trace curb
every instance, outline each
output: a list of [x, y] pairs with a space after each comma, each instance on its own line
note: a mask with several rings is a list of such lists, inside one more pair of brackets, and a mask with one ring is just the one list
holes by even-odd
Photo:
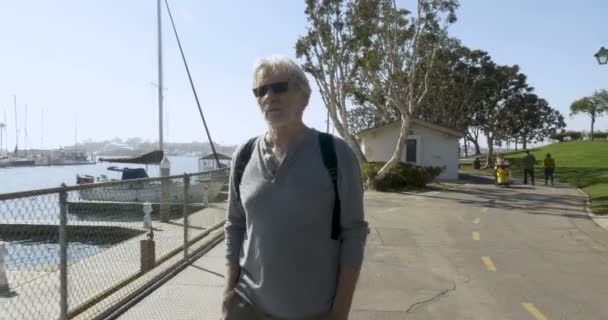
[[579, 193], [585, 197], [585, 210], [589, 218], [595, 222], [598, 226], [607, 230], [608, 230], [608, 215], [606, 216], [600, 215], [596, 215], [592, 212], [591, 207], [591, 205], [590, 196], [583, 191], [583, 190], [579, 188], [575, 188]]

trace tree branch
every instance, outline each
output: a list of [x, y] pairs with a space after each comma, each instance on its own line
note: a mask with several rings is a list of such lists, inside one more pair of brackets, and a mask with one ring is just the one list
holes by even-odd
[[426, 71], [425, 77], [424, 80], [424, 90], [422, 94], [420, 95], [418, 100], [416, 103], [416, 108], [418, 108], [421, 103], [426, 96], [427, 95], [429, 86], [428, 85], [429, 75], [431, 72], [433, 68], [436, 56], [437, 48], [433, 48], [433, 53], [431, 59], [431, 63], [429, 67]]

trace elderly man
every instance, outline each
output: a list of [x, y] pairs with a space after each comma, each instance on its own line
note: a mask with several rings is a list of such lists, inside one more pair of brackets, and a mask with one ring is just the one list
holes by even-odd
[[531, 185], [535, 185], [534, 171], [534, 167], [536, 162], [536, 158], [531, 154], [529, 150], [525, 150], [526, 155], [523, 157], [522, 161], [524, 172], [524, 184], [527, 184], [528, 179], [528, 175], [530, 175], [531, 179]]
[[287, 58], [273, 57], [256, 63], [253, 75], [253, 92], [268, 127], [267, 133], [251, 140], [234, 153], [230, 180], [229, 203], [225, 228], [226, 234], [227, 280], [223, 304], [223, 319], [347, 319], [362, 262], [368, 227], [364, 219], [362, 182], [359, 165], [353, 152], [344, 141], [307, 127], [301, 119], [309, 100], [311, 90], [303, 69]]

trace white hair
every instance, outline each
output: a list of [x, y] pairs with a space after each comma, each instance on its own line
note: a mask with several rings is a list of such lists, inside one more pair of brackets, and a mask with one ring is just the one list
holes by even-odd
[[274, 55], [269, 57], [260, 59], [255, 63], [253, 75], [254, 85], [257, 84], [259, 72], [266, 71], [286, 73], [302, 91], [305, 95], [307, 100], [310, 97], [311, 93], [310, 85], [305, 73], [299, 65], [289, 58], [284, 56]]

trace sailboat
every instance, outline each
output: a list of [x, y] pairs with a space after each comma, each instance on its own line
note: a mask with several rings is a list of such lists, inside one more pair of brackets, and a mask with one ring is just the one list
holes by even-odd
[[[161, 181], [146, 182], [134, 181], [132, 183], [106, 187], [80, 190], [79, 192], [80, 200], [87, 201], [121, 202], [138, 203], [150, 202], [153, 203], [160, 203], [161, 199]], [[209, 176], [195, 176], [192, 180], [189, 191], [189, 203], [205, 203], [216, 198], [224, 185], [224, 181], [211, 179], [213, 178]], [[139, 179], [150, 178], [144, 168], [131, 168], [127, 167], [109, 166], [108, 171], [121, 172], [121, 180], [111, 180], [105, 175], [95, 177], [88, 175], [77, 175], [77, 183], [80, 184], [109, 182], [114, 181], [125, 181]], [[157, 150], [138, 157], [130, 158], [99, 158], [100, 162], [122, 163], [131, 164], [160, 165], [164, 157], [164, 153]], [[164, 182], [168, 184], [169, 195], [168, 199], [171, 204], [180, 204], [184, 202], [184, 185], [182, 180], [177, 180], [174, 179]]]
[[[146, 202], [161, 203], [161, 185], [165, 184], [169, 191], [169, 202], [173, 204], [184, 203], [184, 186], [183, 181], [170, 180], [163, 183], [159, 181], [149, 182], [134, 181], [133, 183], [106, 187], [81, 190], [79, 195], [81, 201], [125, 202], [134, 203], [142, 203]], [[163, 86], [162, 51], [161, 4], [161, 0], [157, 0], [158, 39], [158, 93], [159, 115], [159, 149], [138, 157], [126, 158], [100, 158], [99, 162], [106, 162], [151, 165], [159, 165], [162, 169], [168, 162], [163, 150], [163, 98], [162, 94]], [[216, 198], [225, 184], [224, 179], [215, 179], [212, 172], [202, 176], [198, 175], [193, 178], [190, 185], [189, 198], [189, 203], [205, 203]], [[122, 172], [121, 181], [148, 178], [146, 170], [142, 168], [134, 168], [111, 166], [107, 170]], [[98, 177], [86, 175], [77, 175], [77, 183], [82, 184], [100, 182], [111, 182], [104, 174]], [[210, 143], [215, 155], [216, 153], [212, 142], [209, 136]], [[216, 162], [220, 162], [216, 155]], [[172, 12], [168, 11], [170, 18]], [[204, 116], [203, 121], [206, 127]], [[179, 39], [176, 34], [179, 43]]]

